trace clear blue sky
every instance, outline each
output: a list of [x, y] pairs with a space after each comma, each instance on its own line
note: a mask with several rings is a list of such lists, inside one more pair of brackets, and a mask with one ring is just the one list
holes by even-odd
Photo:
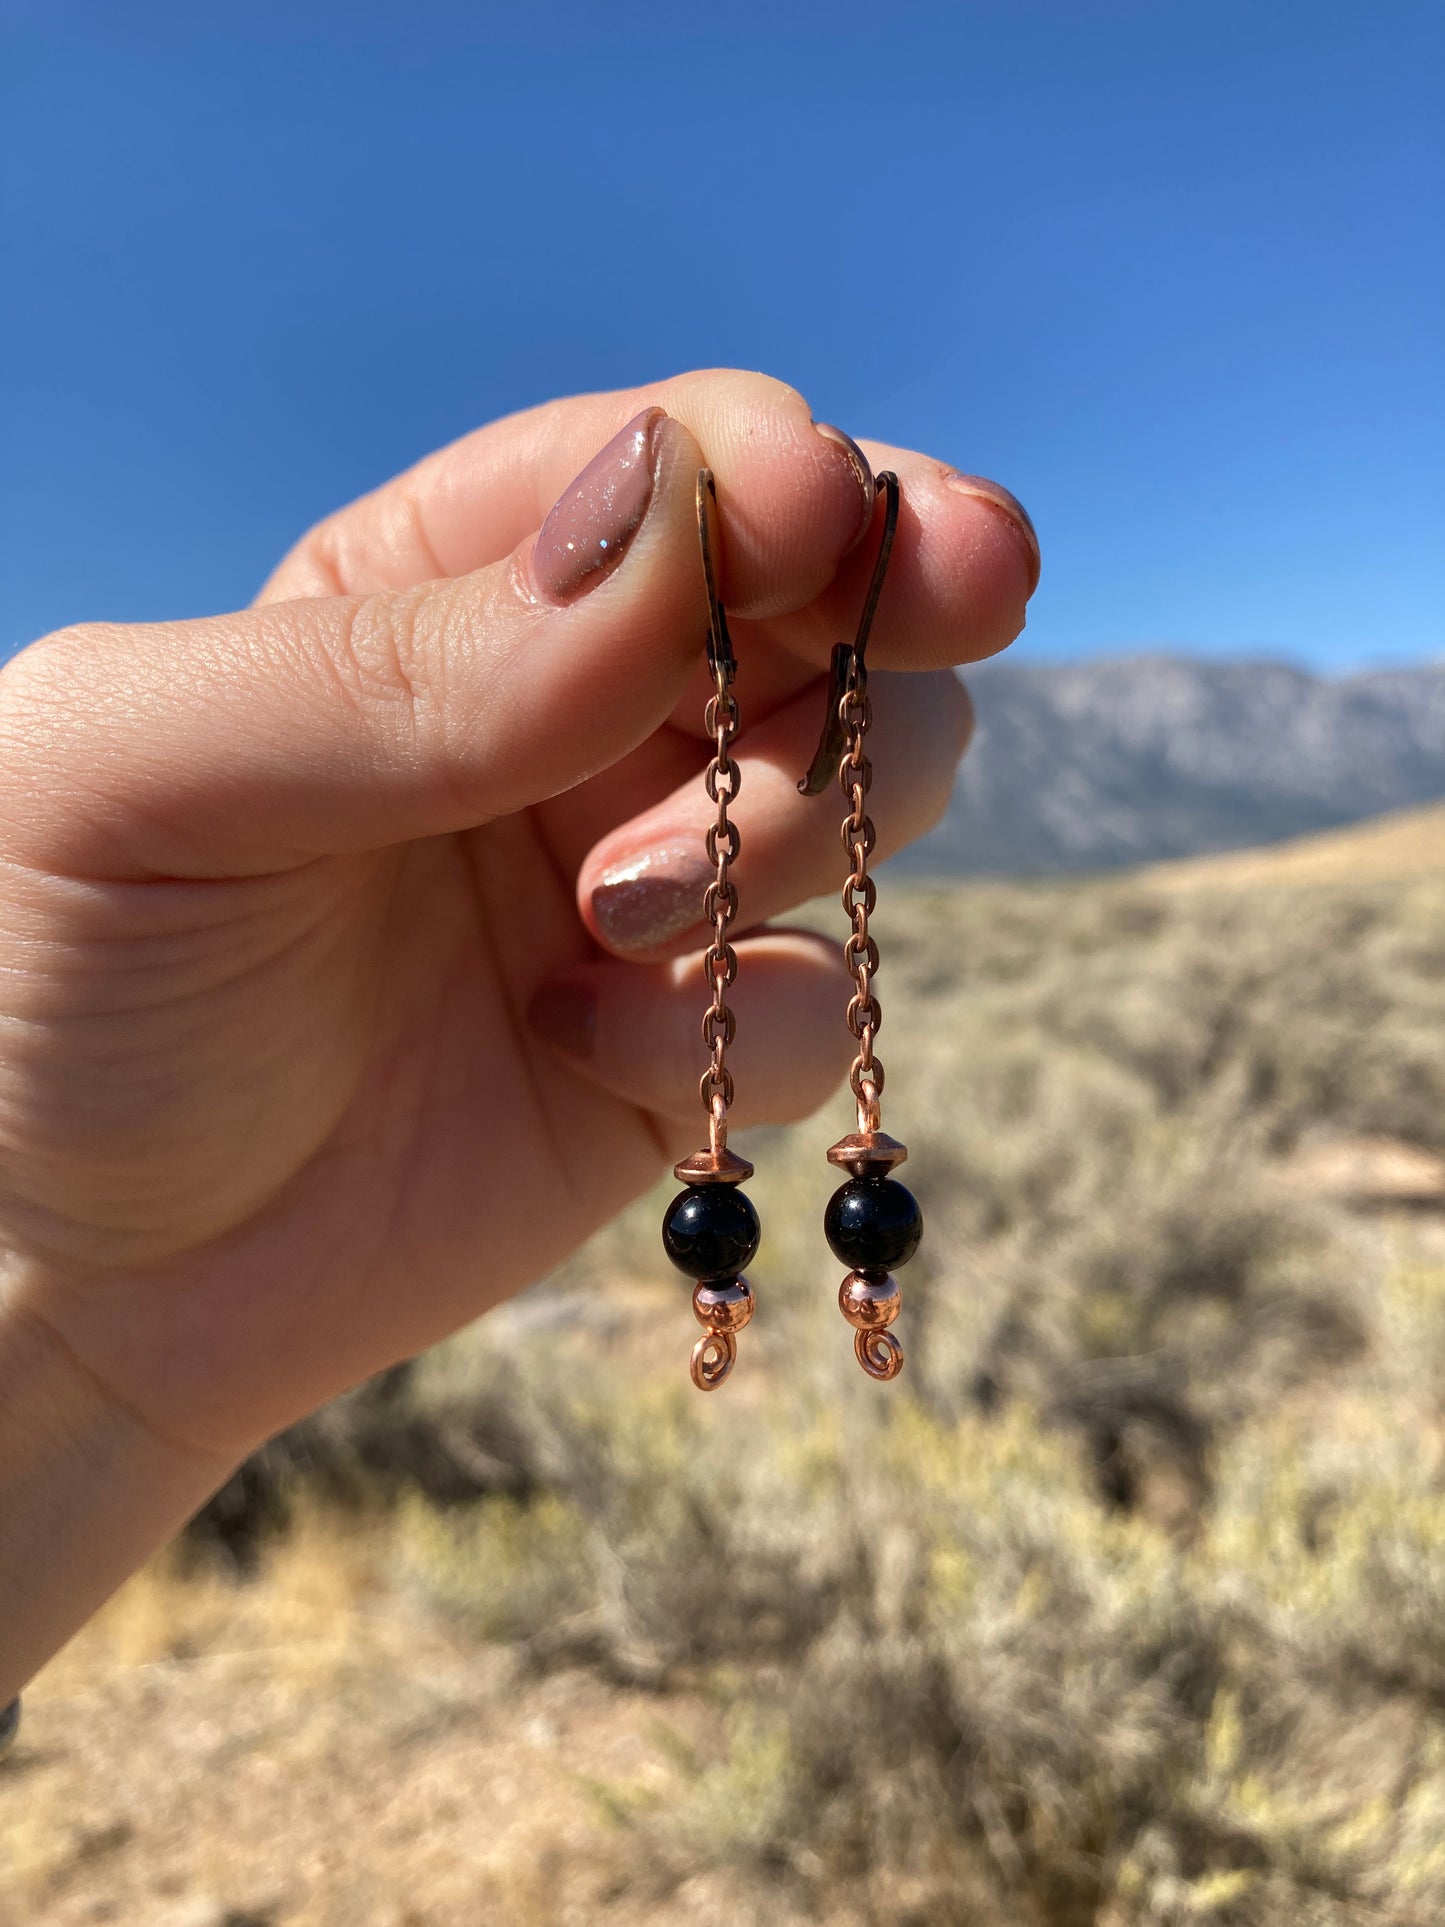
[[0, 0], [0, 384], [0, 651], [70, 619], [194, 614], [241, 604], [305, 524], [470, 425], [551, 395], [719, 363], [764, 367], [798, 384], [824, 419], [926, 448], [1014, 486], [1040, 524], [1046, 564], [1025, 647], [1037, 657], [1163, 644], [1340, 666], [1438, 655], [1444, 647], [1445, 10], [1438, 5], [955, 0], [952, 5], [552, 5], [109, 4]]

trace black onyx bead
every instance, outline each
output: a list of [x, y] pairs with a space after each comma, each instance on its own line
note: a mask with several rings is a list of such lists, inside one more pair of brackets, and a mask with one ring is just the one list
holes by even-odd
[[915, 1197], [904, 1185], [890, 1178], [866, 1178], [849, 1181], [834, 1194], [825, 1211], [824, 1226], [826, 1238], [835, 1256], [851, 1269], [861, 1271], [890, 1271], [906, 1263], [916, 1252], [923, 1232], [922, 1212]]
[[665, 1251], [675, 1266], [694, 1279], [704, 1282], [736, 1279], [757, 1253], [760, 1240], [760, 1222], [751, 1200], [734, 1184], [712, 1184], [690, 1186], [675, 1196], [664, 1217], [662, 1234]]

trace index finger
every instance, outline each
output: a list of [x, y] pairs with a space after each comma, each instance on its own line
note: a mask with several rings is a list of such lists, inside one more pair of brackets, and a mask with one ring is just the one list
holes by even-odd
[[872, 519], [870, 462], [897, 470], [905, 505], [872, 650], [880, 666], [929, 669], [976, 660], [1000, 650], [1019, 633], [1039, 569], [1039, 546], [1028, 515], [1009, 491], [930, 456], [871, 441], [862, 449], [814, 418], [799, 392], [762, 374], [717, 370], [686, 374], [648, 387], [550, 402], [476, 430], [315, 526], [288, 556], [259, 597], [261, 601], [407, 587], [488, 566], [536, 529], [571, 476], [641, 407], [660, 404], [692, 430], [716, 475], [725, 529], [722, 591], [735, 618], [760, 618], [748, 639], [751, 700], [769, 710], [790, 697], [853, 627], [871, 564], [871, 542], [849, 555]]
[[733, 613], [759, 616], [802, 606], [820, 592], [866, 527], [874, 499], [868, 463], [848, 437], [815, 422], [805, 399], [787, 384], [757, 373], [720, 370], [691, 373], [634, 389], [555, 400], [478, 429], [326, 519], [306, 534], [262, 590], [261, 602], [415, 587], [421, 582], [466, 574], [499, 561], [539, 528], [563, 489], [629, 420], [655, 406], [691, 432], [713, 470], [725, 532], [722, 589]]

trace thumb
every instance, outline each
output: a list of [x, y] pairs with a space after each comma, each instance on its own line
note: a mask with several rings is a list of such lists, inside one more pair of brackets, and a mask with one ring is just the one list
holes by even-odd
[[7, 854], [61, 873], [109, 879], [218, 877], [284, 869], [317, 858], [470, 828], [556, 793], [623, 756], [665, 720], [697, 659], [707, 620], [694, 499], [701, 452], [688, 431], [654, 407], [623, 428], [562, 495], [540, 532], [503, 561], [461, 578], [361, 598], [306, 599], [200, 621], [63, 630], [23, 651], [0, 676], [0, 821]]

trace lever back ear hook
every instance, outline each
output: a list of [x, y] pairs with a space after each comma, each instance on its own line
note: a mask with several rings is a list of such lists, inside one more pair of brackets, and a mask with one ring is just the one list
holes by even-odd
[[897, 475], [885, 470], [875, 477], [876, 487], [884, 495], [885, 507], [883, 531], [869, 587], [853, 642], [835, 645], [830, 666], [826, 713], [819, 743], [810, 767], [797, 786], [801, 794], [813, 797], [824, 792], [835, 778], [847, 735], [840, 705], [847, 690], [864, 674], [866, 647], [891, 555], [900, 504], [900, 488]]
[[724, 610], [719, 599], [714, 566], [714, 536], [718, 513], [715, 482], [711, 469], [703, 468], [698, 471], [696, 487], [696, 512], [708, 603], [708, 661], [720, 694], [725, 693], [727, 685], [736, 673], [736, 664]]

